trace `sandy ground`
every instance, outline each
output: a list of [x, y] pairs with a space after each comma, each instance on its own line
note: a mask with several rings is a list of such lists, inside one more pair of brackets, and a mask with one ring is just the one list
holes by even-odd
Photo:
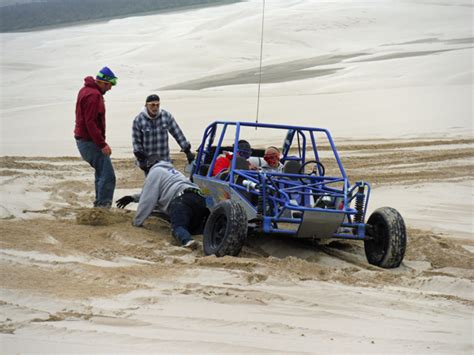
[[[191, 252], [176, 245], [171, 237], [168, 223], [155, 217], [149, 218], [143, 230], [130, 226], [134, 211], [113, 209], [109, 211], [86, 208], [93, 201], [91, 169], [78, 158], [1, 157], [2, 174], [1, 267], [1, 348], [3, 353], [54, 352], [222, 352], [413, 353], [472, 353], [473, 292], [472, 183], [474, 140], [431, 139], [414, 141], [342, 142], [340, 152], [350, 177], [374, 182], [370, 211], [384, 204], [398, 208], [407, 222], [409, 240], [405, 259], [400, 268], [386, 271], [366, 263], [362, 242], [333, 241], [312, 245], [281, 237], [261, 237], [249, 239], [240, 256], [219, 258], [203, 256], [202, 248]], [[128, 159], [115, 159], [118, 180], [116, 197], [136, 191], [143, 179], [141, 171]], [[443, 230], [427, 223], [444, 216]], [[468, 195], [450, 197], [465, 186]], [[176, 155], [176, 166], [184, 168], [182, 157]], [[428, 195], [438, 190], [452, 193]]]
[[[149, 93], [160, 93], [163, 108], [172, 111], [194, 148], [198, 146], [205, 126], [216, 120], [255, 121], [256, 115], [262, 0], [251, 0], [226, 6], [123, 19], [43, 31], [1, 34], [0, 127], [0, 353], [150, 353], [154, 352], [247, 353], [419, 353], [473, 354], [473, 165], [473, 4], [465, 0], [351, 1], [274, 0], [266, 2], [259, 122], [326, 127], [332, 134], [351, 181], [364, 180], [373, 185], [369, 211], [385, 205], [398, 209], [408, 224], [407, 256], [400, 268], [386, 271], [366, 264], [362, 243], [337, 240], [313, 246], [282, 238], [250, 238], [239, 258], [204, 257], [202, 248], [191, 252], [174, 245], [167, 222], [152, 217], [142, 230], [130, 226], [134, 207], [107, 212], [91, 209], [93, 189], [92, 170], [80, 160], [72, 137], [75, 98], [84, 78], [107, 64], [118, 74], [119, 84], [106, 94], [107, 134], [118, 179], [115, 198], [138, 191], [144, 179], [140, 170], [133, 166], [130, 137], [131, 123]], [[253, 130], [245, 136], [254, 146], [279, 145], [282, 141]], [[183, 156], [177, 158], [178, 169], [184, 166]]]

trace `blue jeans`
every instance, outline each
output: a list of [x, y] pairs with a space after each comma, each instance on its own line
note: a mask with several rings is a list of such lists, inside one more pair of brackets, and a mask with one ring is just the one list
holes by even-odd
[[204, 224], [209, 214], [209, 211], [206, 206], [205, 199], [201, 196], [195, 193], [190, 192], [186, 192], [182, 195], [172, 200], [168, 210], [171, 223], [173, 237], [179, 241], [183, 245], [192, 239], [192, 235], [198, 234], [202, 233]]
[[113, 166], [110, 157], [102, 153], [101, 149], [96, 144], [91, 141], [76, 139], [77, 146], [82, 158], [92, 166], [95, 170], [95, 198], [94, 207], [110, 207], [112, 203], [116, 180]]

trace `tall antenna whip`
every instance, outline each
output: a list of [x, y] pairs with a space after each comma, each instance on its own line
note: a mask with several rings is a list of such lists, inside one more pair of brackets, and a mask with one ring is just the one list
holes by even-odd
[[257, 100], [256, 119], [256, 123], [258, 123], [259, 115], [259, 109], [260, 95], [261, 87], [262, 69], [263, 49], [263, 44], [264, 28], [265, 8], [265, 0], [263, 0], [262, 12], [261, 31], [260, 53], [259, 74], [258, 89]]

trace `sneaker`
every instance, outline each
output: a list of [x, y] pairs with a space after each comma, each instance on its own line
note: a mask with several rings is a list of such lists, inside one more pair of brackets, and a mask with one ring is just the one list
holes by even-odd
[[198, 244], [195, 240], [191, 240], [187, 241], [184, 245], [183, 243], [183, 247], [193, 250], [197, 248]]

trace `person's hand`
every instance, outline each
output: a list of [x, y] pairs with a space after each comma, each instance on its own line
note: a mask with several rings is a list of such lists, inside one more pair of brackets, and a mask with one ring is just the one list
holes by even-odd
[[147, 157], [147, 155], [142, 151], [134, 151], [133, 153], [138, 161], [141, 162], [146, 161]]
[[121, 198], [116, 201], [116, 205], [118, 208], [122, 208], [122, 209], [129, 204], [134, 201], [134, 198], [132, 196], [128, 195]]
[[107, 145], [101, 149], [102, 153], [109, 156], [112, 154], [112, 151], [109, 145]]
[[138, 165], [140, 169], [141, 169], [146, 173], [148, 173], [149, 167], [147, 166], [147, 162], [145, 161], [138, 161]]
[[185, 152], [186, 156], [189, 164], [190, 164], [194, 161], [195, 157], [195, 154], [189, 150], [188, 150], [186, 151]]

